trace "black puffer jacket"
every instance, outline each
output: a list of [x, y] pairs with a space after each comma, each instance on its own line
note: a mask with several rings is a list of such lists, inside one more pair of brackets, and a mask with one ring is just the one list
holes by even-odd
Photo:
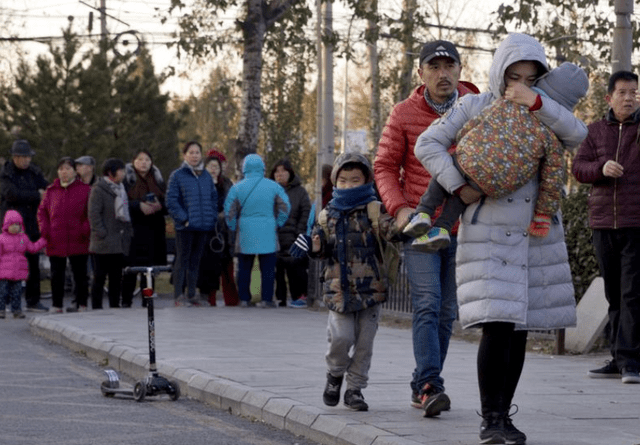
[[[611, 111], [606, 117], [588, 126], [589, 133], [579, 149], [572, 165], [572, 172], [578, 181], [592, 184], [589, 200], [589, 224], [592, 229], [612, 229], [640, 227], [640, 157], [640, 149], [638, 142], [640, 119], [640, 109], [622, 123], [616, 120]], [[624, 166], [624, 174], [618, 178], [604, 177], [602, 170], [604, 163], [612, 159]]]
[[39, 168], [32, 164], [26, 169], [17, 168], [12, 161], [8, 161], [5, 165], [0, 174], [0, 191], [1, 195], [0, 210], [0, 221], [3, 221], [6, 211], [12, 209], [18, 211], [22, 217], [24, 222], [24, 229], [30, 240], [35, 241], [40, 237], [40, 233], [37, 220], [37, 212], [39, 204], [41, 200], [40, 189], [45, 190], [48, 184]]
[[291, 208], [288, 219], [284, 225], [278, 229], [279, 246], [280, 250], [276, 255], [280, 258], [287, 258], [290, 256], [288, 252], [290, 247], [295, 241], [298, 235], [306, 232], [308, 219], [311, 207], [310, 200], [308, 194], [302, 185], [300, 179], [295, 173], [288, 160], [284, 159], [277, 162], [274, 166], [271, 172], [270, 178], [275, 180], [275, 171], [278, 166], [282, 166], [289, 172], [290, 176], [288, 184], [284, 187], [290, 202]]

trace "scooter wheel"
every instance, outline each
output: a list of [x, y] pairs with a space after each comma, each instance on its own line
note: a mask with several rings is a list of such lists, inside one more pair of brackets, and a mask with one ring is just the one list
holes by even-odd
[[133, 390], [133, 395], [134, 399], [138, 402], [142, 402], [144, 399], [146, 395], [146, 385], [142, 382], [137, 382], [134, 387]]
[[174, 401], [178, 400], [181, 394], [179, 384], [174, 380], [170, 380], [169, 382], [168, 380], [169, 387], [167, 391], [167, 393], [172, 401]]
[[114, 397], [115, 395], [114, 393], [109, 391], [105, 388], [105, 383], [101, 384], [101, 393], [106, 397]]

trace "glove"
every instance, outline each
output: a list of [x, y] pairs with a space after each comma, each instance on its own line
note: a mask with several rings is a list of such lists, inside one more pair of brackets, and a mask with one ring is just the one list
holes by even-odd
[[533, 220], [530, 225], [528, 231], [532, 236], [540, 237], [544, 237], [548, 235], [550, 229], [551, 217], [547, 215], [541, 214], [536, 213]]
[[311, 242], [311, 238], [304, 234], [300, 234], [295, 241], [293, 245], [290, 246], [289, 253], [293, 258], [303, 258], [308, 253]]

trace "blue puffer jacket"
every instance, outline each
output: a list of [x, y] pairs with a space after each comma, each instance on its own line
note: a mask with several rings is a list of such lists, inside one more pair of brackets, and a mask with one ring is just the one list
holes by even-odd
[[[200, 175], [196, 175], [192, 168], [185, 162], [182, 166], [173, 172], [169, 179], [166, 203], [169, 214], [174, 220], [176, 230], [209, 231], [213, 229], [217, 220], [218, 201], [216, 188], [210, 175], [205, 169]], [[184, 225], [188, 222], [188, 226]]]
[[245, 254], [262, 254], [273, 253], [279, 250], [277, 234], [277, 228], [283, 226], [287, 220], [290, 210], [290, 203], [286, 192], [279, 184], [272, 180], [264, 178], [265, 165], [259, 155], [251, 154], [245, 158], [243, 165], [244, 179], [233, 186], [230, 190], [224, 204], [225, 217], [230, 230], [236, 231], [235, 246], [235, 252]]

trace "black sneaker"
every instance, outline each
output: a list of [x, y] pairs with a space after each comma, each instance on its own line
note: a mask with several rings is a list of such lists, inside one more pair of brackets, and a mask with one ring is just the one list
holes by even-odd
[[621, 373], [622, 377], [622, 383], [640, 383], [640, 374], [637, 368], [632, 366], [628, 366], [623, 368]]
[[332, 376], [330, 373], [327, 373], [327, 381], [323, 395], [323, 401], [326, 405], [331, 406], [335, 406], [339, 403], [340, 397], [340, 392], [343, 379], [343, 376], [337, 377]]
[[450, 410], [451, 403], [449, 397], [441, 390], [434, 388], [428, 383], [426, 383], [421, 391], [421, 397], [422, 405], [421, 407], [424, 411], [424, 417], [434, 417], [440, 415], [441, 412]]
[[360, 390], [356, 389], [347, 389], [344, 395], [344, 405], [354, 410], [359, 411], [368, 411], [368, 405], [365, 401], [363, 396]]
[[620, 371], [614, 361], [606, 361], [604, 366], [601, 368], [590, 370], [587, 375], [591, 378], [620, 378], [621, 376]]
[[506, 437], [504, 427], [504, 417], [502, 413], [492, 412], [485, 415], [483, 415], [483, 420], [480, 427], [480, 432], [479, 436], [480, 440], [479, 444], [506, 444]]
[[26, 317], [24, 313], [21, 311], [15, 311], [17, 312], [13, 312], [13, 318], [16, 319], [24, 319]]
[[419, 393], [415, 392], [412, 391], [411, 398], [411, 406], [418, 409], [422, 409], [423, 406], [422, 399]]
[[516, 408], [512, 415], [508, 413], [504, 416], [504, 431], [506, 440], [505, 443], [512, 445], [524, 445], [526, 442], [526, 435], [521, 431], [516, 428], [512, 423], [511, 416], [515, 415], [518, 411], [517, 405], [511, 405]]
[[43, 304], [39, 302], [35, 305], [31, 306], [27, 306], [26, 311], [31, 312], [37, 312], [41, 313], [48, 312], [49, 308], [43, 305]]

